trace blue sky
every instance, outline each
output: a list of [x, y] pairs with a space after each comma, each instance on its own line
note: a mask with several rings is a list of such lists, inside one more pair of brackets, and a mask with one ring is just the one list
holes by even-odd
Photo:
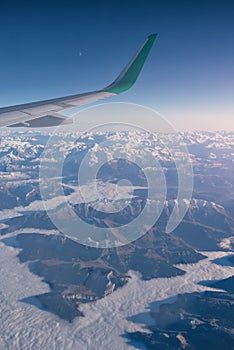
[[205, 129], [210, 130], [233, 129], [234, 111], [234, 3], [230, 1], [166, 1], [137, 1], [106, 1], [69, 1], [8, 1], [0, 6], [0, 106], [4, 106], [67, 95], [102, 88], [112, 82], [145, 39], [148, 34], [157, 32], [158, 36], [150, 56], [135, 86], [124, 94], [112, 99], [113, 102], [122, 101], [139, 103], [156, 109], [179, 129]]

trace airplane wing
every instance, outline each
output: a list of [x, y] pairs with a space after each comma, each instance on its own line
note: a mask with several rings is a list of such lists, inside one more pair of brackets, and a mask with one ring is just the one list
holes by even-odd
[[55, 126], [61, 124], [72, 123], [71, 119], [59, 113], [61, 111], [70, 108], [84, 105], [119, 94], [131, 88], [137, 79], [154, 42], [157, 34], [151, 34], [145, 41], [142, 46], [116, 79], [114, 82], [103, 89], [91, 92], [62, 97], [41, 101], [6, 107], [0, 108], [0, 127], [8, 126], [13, 127], [42, 127]]

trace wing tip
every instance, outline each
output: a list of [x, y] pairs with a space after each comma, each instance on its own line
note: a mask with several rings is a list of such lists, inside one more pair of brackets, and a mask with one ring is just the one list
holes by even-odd
[[143, 44], [132, 59], [122, 71], [114, 82], [105, 88], [103, 91], [110, 92], [116, 94], [118, 94], [130, 89], [137, 79], [145, 62], [150, 51], [158, 34], [154, 33], [149, 35]]
[[158, 35], [158, 33], [153, 33], [149, 35], [148, 38], [149, 39], [156, 39], [156, 38]]

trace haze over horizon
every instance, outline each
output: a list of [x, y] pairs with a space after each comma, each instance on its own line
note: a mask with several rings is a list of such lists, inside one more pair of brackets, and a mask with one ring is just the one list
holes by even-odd
[[158, 36], [151, 53], [135, 86], [125, 93], [110, 99], [106, 102], [126, 102], [135, 103], [155, 109], [179, 130], [232, 130], [234, 110], [233, 98], [234, 92], [234, 48], [233, 44], [234, 32], [234, 4], [229, 1], [182, 1], [178, 2], [168, 1], [130, 1], [122, 2], [102, 0], [97, 2], [69, 1], [56, 3], [45, 1], [28, 2], [24, 0], [20, 2], [12, 1], [1, 5], [0, 18], [1, 25], [0, 38], [1, 51], [0, 56], [0, 107], [100, 89], [112, 82], [149, 34], [157, 32]]

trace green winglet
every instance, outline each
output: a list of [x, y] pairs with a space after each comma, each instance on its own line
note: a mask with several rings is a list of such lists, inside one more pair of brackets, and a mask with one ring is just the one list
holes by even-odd
[[108, 86], [104, 89], [101, 91], [109, 92], [117, 94], [119, 94], [131, 88], [137, 79], [139, 75], [147, 57], [150, 51], [157, 36], [157, 34], [150, 34], [142, 46], [128, 64], [123, 70], [114, 82]]

